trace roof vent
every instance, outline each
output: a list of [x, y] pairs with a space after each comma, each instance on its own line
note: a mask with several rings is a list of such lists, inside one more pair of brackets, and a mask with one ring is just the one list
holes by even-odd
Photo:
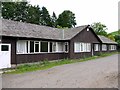
[[87, 31], [89, 31], [89, 28], [87, 28]]

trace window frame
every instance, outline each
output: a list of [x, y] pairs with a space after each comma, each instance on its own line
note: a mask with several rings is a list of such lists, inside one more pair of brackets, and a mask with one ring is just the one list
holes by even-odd
[[[94, 51], [100, 51], [100, 45], [98, 44], [94, 44]], [[96, 47], [97, 47], [97, 48], [96, 49]]]
[[80, 50], [80, 45], [82, 45], [78, 42], [75, 42], [74, 45], [74, 51], [75, 53], [79, 53], [81, 49]]
[[[102, 51], [107, 51], [107, 44], [102, 44]], [[103, 48], [104, 45], [106, 48]]]
[[[64, 50], [65, 44], [62, 45], [64, 45], [63, 47], [63, 51], [59, 52], [56, 52], [57, 47], [56, 43], [58, 42], [50, 41], [39, 41], [35, 40], [37, 41], [31, 40], [18, 40], [16, 43], [16, 46], [18, 42], [20, 41], [24, 41], [26, 43], [25, 48], [26, 46], [26, 52], [24, 53], [17, 52], [18, 48], [17, 45], [16, 48], [16, 54], [36, 54], [49, 53], [69, 53], [67, 52], [69, 51], [65, 52], [65, 48]], [[48, 44], [48, 51], [46, 52], [41, 52], [41, 42], [47, 42]], [[34, 49], [33, 52], [30, 52], [31, 48], [30, 50], [30, 46], [32, 41], [34, 46], [33, 49]], [[35, 47], [36, 49], [36, 44], [38, 44], [39, 48], [38, 46], [39, 49], [37, 53], [35, 49]], [[52, 43], [52, 52], [50, 52], [50, 43]], [[64, 43], [66, 43], [65, 41]], [[69, 45], [67, 46], [69, 47]], [[67, 43], [68, 43], [68, 42], [67, 41]], [[68, 48], [68, 49], [69, 49], [70, 48]]]
[[109, 50], [111, 51], [116, 50], [116, 45], [109, 45]]
[[[41, 41], [40, 44], [41, 46], [40, 45], [40, 53], [49, 53], [48, 50], [49, 52], [48, 48], [49, 50], [49, 46], [47, 41]], [[41, 51], [41, 47], [42, 46], [41, 43], [44, 42], [42, 43], [47, 42], [47, 52], [43, 52]]]
[[[74, 42], [74, 53], [91, 52], [91, 43], [83, 43], [83, 42]], [[76, 47], [76, 44], [78, 44], [79, 46]], [[78, 50], [76, 50], [78, 48]], [[79, 47], [79, 48], [78, 47]]]
[[[40, 53], [40, 48], [41, 44], [40, 41], [34, 41], [34, 53]], [[36, 44], [38, 44], [39, 50], [38, 48], [38, 52], [36, 52]]]

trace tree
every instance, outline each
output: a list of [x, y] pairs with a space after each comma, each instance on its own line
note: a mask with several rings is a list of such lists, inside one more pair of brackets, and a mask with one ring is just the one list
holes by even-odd
[[99, 22], [95, 23], [94, 22], [91, 26], [94, 30], [97, 35], [100, 35], [107, 36], [107, 31], [106, 33], [107, 28], [106, 25], [102, 24]]
[[39, 6], [35, 6], [29, 5], [28, 8], [28, 12], [27, 10], [28, 14], [27, 12], [26, 22], [30, 23], [39, 24], [40, 24], [40, 20], [41, 18], [40, 19], [41, 15], [40, 7]]
[[57, 27], [57, 17], [54, 11], [53, 14], [51, 18], [52, 22], [52, 27]]
[[27, 3], [29, 2], [17, 2], [18, 1], [20, 0], [16, 0], [16, 2], [7, 2], [3, 2], [2, 5], [2, 17], [5, 19], [12, 19], [10, 20], [25, 22], [35, 24], [40, 24], [40, 21], [41, 17], [40, 19], [41, 15], [41, 12], [39, 6], [33, 6], [29, 4]]
[[24, 21], [22, 22], [26, 21], [27, 9], [27, 7], [26, 7], [28, 3], [26, 2], [2, 2], [2, 17], [6, 19], [9, 19], [17, 21]]
[[69, 27], [67, 28], [75, 27], [76, 24], [75, 15], [74, 13], [68, 10], [66, 10], [62, 12], [59, 16], [57, 20], [57, 25], [58, 25], [62, 27]]
[[42, 7], [41, 14], [41, 20], [40, 18], [41, 22], [40, 20], [41, 25], [51, 26], [52, 28], [52, 23], [51, 18], [47, 9], [45, 8], [47, 7]]
[[107, 37], [112, 40], [115, 41], [115, 39], [113, 35], [112, 34], [108, 34]]
[[114, 37], [116, 42], [118, 43], [118, 49], [120, 52], [120, 35], [115, 35]]

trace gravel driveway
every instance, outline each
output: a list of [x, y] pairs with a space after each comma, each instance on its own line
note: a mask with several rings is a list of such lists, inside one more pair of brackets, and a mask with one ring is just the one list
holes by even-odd
[[46, 70], [31, 72], [22, 74], [10, 75], [4, 74], [3, 77], [3, 88], [113, 88], [111, 87], [117, 88], [118, 86], [117, 78], [118, 70], [118, 54], [117, 54], [115, 55], [114, 55], [107, 57], [94, 60], [85, 62], [81, 62], [77, 63], [64, 65], [60, 66], [57, 66], [53, 68]]

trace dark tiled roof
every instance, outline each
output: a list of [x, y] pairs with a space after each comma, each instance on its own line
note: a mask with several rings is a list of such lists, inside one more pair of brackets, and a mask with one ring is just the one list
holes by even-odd
[[114, 44], [118, 44], [116, 42], [111, 40], [108, 38], [104, 36], [98, 35], [98, 36], [102, 42], [103, 43]]
[[3, 19], [2, 22], [2, 35], [9, 36], [25, 37], [39, 38], [52, 39], [59, 39], [57, 40], [61, 39], [61, 36], [59, 35], [62, 35], [62, 30], [55, 28], [53, 28], [45, 26], [38, 25], [27, 23], [25, 23], [14, 21]]
[[2, 33], [0, 33], [0, 35], [7, 36], [23, 37], [34, 38], [48, 39], [61, 40], [68, 40], [72, 38], [81, 31], [89, 25], [86, 25], [74, 28], [68, 29], [63, 30], [63, 29], [54, 28], [46, 26], [37, 25], [28, 23], [26, 23], [15, 21], [4, 19], [2, 19]]
[[89, 26], [87, 25], [82, 25], [84, 26], [74, 27], [76, 28], [65, 29], [64, 31], [65, 37], [63, 38], [67, 39], [70, 39], [75, 36], [80, 32], [87, 27]]

